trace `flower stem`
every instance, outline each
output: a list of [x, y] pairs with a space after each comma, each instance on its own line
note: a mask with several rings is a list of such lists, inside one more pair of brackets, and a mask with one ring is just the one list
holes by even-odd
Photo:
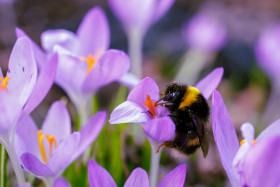
[[158, 145], [152, 141], [150, 141], [151, 147], [151, 160], [149, 177], [150, 179], [150, 187], [156, 187], [156, 186], [158, 179], [159, 162], [160, 162], [161, 151], [160, 149], [158, 153], [157, 151], [158, 147]]
[[141, 79], [142, 77], [142, 47], [143, 39], [141, 30], [137, 28], [132, 28], [127, 31], [128, 40], [129, 53], [131, 64], [131, 73]]
[[5, 168], [5, 149], [3, 145], [1, 145], [1, 171], [0, 176], [1, 174], [1, 180], [0, 178], [1, 182], [1, 187], [4, 187], [4, 182], [5, 170], [4, 172]]
[[21, 185], [19, 184], [24, 184], [26, 183], [25, 180], [24, 174], [22, 169], [21, 166], [20, 162], [17, 156], [17, 154], [12, 143], [9, 141], [4, 141], [3, 144], [6, 149], [7, 152], [10, 160], [12, 164], [17, 180], [18, 184]]
[[54, 182], [53, 178], [49, 177], [43, 177], [42, 179], [43, 183], [44, 181], [45, 187], [52, 187]]

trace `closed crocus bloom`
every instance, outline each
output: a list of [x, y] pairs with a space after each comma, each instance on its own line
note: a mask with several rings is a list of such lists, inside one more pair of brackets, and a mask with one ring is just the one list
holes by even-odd
[[222, 98], [218, 91], [214, 91], [212, 98], [212, 122], [214, 138], [220, 154], [221, 160], [232, 186], [252, 186], [256, 187], [267, 186], [280, 186], [280, 181], [279, 177], [280, 173], [280, 168], [278, 167], [280, 163], [280, 152], [278, 148], [280, 144], [280, 119], [273, 123], [264, 130], [254, 139], [254, 127], [248, 123], [243, 124], [241, 128], [242, 135], [244, 139], [239, 143], [236, 133]]
[[69, 165], [85, 151], [93, 142], [97, 137], [102, 129], [106, 119], [106, 112], [99, 112], [89, 119], [85, 126], [82, 127], [79, 132], [71, 132], [71, 123], [69, 114], [65, 106], [61, 102], [57, 101], [51, 107], [46, 117], [41, 129], [37, 129], [37, 127], [31, 118], [28, 116], [20, 121], [16, 133], [15, 145], [18, 156], [20, 159], [25, 170], [29, 171], [36, 176], [43, 178], [52, 184], [56, 178], [60, 176], [64, 170]]
[[30, 113], [43, 99], [46, 95], [54, 80], [55, 73], [52, 73], [56, 67], [57, 59], [56, 55], [52, 56], [45, 66], [42, 69], [39, 74], [37, 69], [31, 42], [28, 38], [22, 37], [16, 41], [10, 57], [8, 69], [6, 76], [4, 77], [0, 68], [0, 96], [1, 102], [0, 110], [2, 114], [0, 118], [0, 138], [1, 144], [3, 144], [8, 153], [17, 177], [19, 185], [20, 184], [24, 183], [24, 177], [17, 159], [15, 155], [16, 155], [13, 145], [15, 129], [19, 119], [24, 117]]
[[[115, 187], [117, 186], [114, 180], [107, 170], [102, 167], [92, 160], [89, 160], [88, 167], [88, 175], [90, 187], [106, 187], [108, 186]], [[186, 172], [186, 164], [181, 164], [174, 169], [170, 172], [158, 183], [157, 187], [165, 187], [172, 186], [181, 187], [183, 186], [185, 182]], [[137, 168], [133, 170], [131, 174], [128, 178], [124, 185], [124, 187], [150, 187], [149, 178], [146, 171], [141, 168]]]

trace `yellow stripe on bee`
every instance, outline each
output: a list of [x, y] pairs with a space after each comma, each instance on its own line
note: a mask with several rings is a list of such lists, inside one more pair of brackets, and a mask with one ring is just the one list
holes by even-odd
[[197, 101], [198, 96], [200, 93], [200, 92], [197, 88], [189, 86], [187, 87], [186, 88], [186, 92], [183, 98], [181, 103], [180, 104], [179, 109], [182, 109], [189, 106], [193, 103]]
[[188, 146], [195, 146], [200, 145], [199, 138], [195, 138], [195, 139], [188, 140], [187, 145]]

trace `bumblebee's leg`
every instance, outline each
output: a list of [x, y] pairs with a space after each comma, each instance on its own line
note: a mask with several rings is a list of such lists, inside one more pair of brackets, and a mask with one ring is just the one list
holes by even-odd
[[175, 146], [174, 141], [167, 141], [163, 143], [158, 147], [157, 152], [159, 152], [160, 148], [164, 146], [164, 147], [171, 148], [175, 148]]

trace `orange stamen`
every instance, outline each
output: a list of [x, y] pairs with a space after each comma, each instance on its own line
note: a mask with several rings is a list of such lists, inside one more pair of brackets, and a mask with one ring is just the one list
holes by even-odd
[[38, 136], [38, 138], [39, 146], [42, 158], [44, 163], [47, 164], [47, 158], [45, 150], [43, 143], [43, 138], [46, 137], [49, 143], [49, 157], [53, 156], [52, 155], [53, 145], [55, 149], [56, 147], [57, 149], [57, 143], [55, 139], [55, 137], [48, 135], [46, 135], [42, 134], [42, 130], [39, 130], [37, 134]]
[[7, 88], [6, 87], [8, 83], [8, 80], [12, 78], [10, 77], [3, 77], [5, 78], [0, 78], [0, 82], [1, 80], [2, 84], [0, 84], [0, 89], [2, 89], [6, 90]]
[[88, 64], [88, 68], [86, 72], [86, 74], [90, 74], [89, 73], [95, 66], [101, 54], [101, 50], [98, 50], [95, 54], [95, 55], [90, 54], [89, 53], [87, 57], [80, 57], [80, 60], [86, 62]]
[[155, 102], [152, 102], [152, 101], [149, 95], [148, 94], [145, 102], [144, 105], [148, 107], [149, 109], [149, 111], [152, 116], [152, 117], [156, 117], [155, 111], [155, 107], [158, 107], [156, 106], [155, 106]]
[[[244, 142], [245, 144], [245, 139], [242, 139], [240, 143], [240, 147]], [[256, 145], [257, 141], [255, 140], [253, 140], [253, 145]]]

